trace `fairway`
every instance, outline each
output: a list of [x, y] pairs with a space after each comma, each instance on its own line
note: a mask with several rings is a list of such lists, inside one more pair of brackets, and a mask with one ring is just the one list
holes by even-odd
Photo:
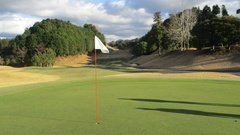
[[126, 73], [130, 74], [139, 73], [146, 70], [142, 70], [127, 68], [122, 68], [111, 69], [103, 67], [99, 68], [99, 125], [95, 125], [95, 93], [94, 70], [91, 66], [87, 67], [72, 67], [44, 68], [26, 68], [20, 72], [32, 73], [36, 73], [59, 76], [60, 79], [53, 81], [0, 88], [0, 135], [97, 135], [193, 135], [237, 135], [240, 131], [240, 99], [239, 101], [240, 90], [239, 79], [217, 78], [178, 77], [168, 76], [147, 76], [121, 75]]

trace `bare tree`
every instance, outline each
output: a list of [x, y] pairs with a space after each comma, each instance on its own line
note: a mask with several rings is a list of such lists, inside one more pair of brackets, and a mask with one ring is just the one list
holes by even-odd
[[183, 22], [184, 27], [183, 32], [184, 30], [184, 34], [183, 36], [184, 42], [187, 46], [187, 49], [189, 49], [189, 42], [192, 37], [191, 32], [191, 31], [196, 24], [197, 22], [197, 16], [198, 18], [197, 11], [194, 9], [188, 9], [186, 10], [183, 11], [184, 21], [183, 19], [184, 24]]
[[181, 45], [181, 50], [182, 50], [187, 47], [185, 46], [187, 45], [188, 50], [189, 48], [189, 42], [192, 36], [191, 35], [191, 31], [197, 22], [197, 11], [194, 9], [186, 9], [181, 12], [176, 14], [171, 14], [170, 17], [170, 24], [168, 30], [168, 36], [172, 41]]
[[174, 48], [179, 44], [181, 43], [181, 35], [180, 37], [181, 33], [180, 34], [181, 30], [179, 26], [179, 20], [177, 19], [177, 15], [175, 14], [170, 14], [170, 18], [169, 25], [167, 29], [167, 35], [171, 42], [173, 48]]

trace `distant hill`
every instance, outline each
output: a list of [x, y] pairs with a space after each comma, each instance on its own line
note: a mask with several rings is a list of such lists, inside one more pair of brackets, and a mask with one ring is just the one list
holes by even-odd
[[4, 64], [8, 65], [37, 66], [49, 66], [53, 65], [55, 57], [72, 55], [76, 55], [83, 54], [87, 52], [91, 52], [94, 48], [94, 35], [98, 36], [101, 40], [101, 41], [105, 43], [105, 39], [104, 35], [100, 33], [94, 25], [90, 24], [86, 24], [82, 27], [74, 25], [68, 21], [67, 22], [62, 20], [54, 19], [47, 19], [40, 22], [35, 23], [33, 26], [28, 29], [21, 35], [16, 36], [12, 41], [10, 41], [8, 46], [4, 46], [4, 48], [0, 50], [0, 54], [4, 59]]

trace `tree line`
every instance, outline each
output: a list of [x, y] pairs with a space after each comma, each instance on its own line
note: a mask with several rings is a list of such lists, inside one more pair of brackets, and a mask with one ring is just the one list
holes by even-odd
[[[231, 16], [229, 16], [226, 6], [222, 5], [221, 9], [218, 5], [214, 5], [212, 8], [207, 5], [202, 9], [195, 7], [191, 9], [185, 9], [181, 12], [170, 14], [168, 19], [162, 21], [161, 12], [156, 12], [153, 17], [154, 24], [149, 32], [142, 37], [138, 39], [113, 41], [109, 43], [111, 46], [124, 47], [132, 47], [132, 52], [137, 56], [145, 54], [149, 54], [157, 50], [161, 56], [162, 49], [169, 50], [184, 50], [193, 47], [200, 49], [204, 47], [210, 47], [210, 46], [238, 44], [240, 40], [240, 18]], [[235, 13], [240, 13], [239, 8]]]
[[55, 57], [72, 55], [83, 54], [87, 52], [92, 52], [94, 48], [94, 35], [98, 36], [105, 44], [105, 38], [103, 34], [99, 32], [95, 26], [91, 24], [86, 24], [82, 27], [77, 26], [72, 24], [68, 21], [67, 22], [62, 20], [54, 19], [47, 19], [40, 22], [35, 23], [32, 27], [26, 29], [22, 35], [18, 35], [13, 39], [4, 39], [0, 40], [0, 64], [16, 66], [42, 66], [44, 67], [53, 65]]

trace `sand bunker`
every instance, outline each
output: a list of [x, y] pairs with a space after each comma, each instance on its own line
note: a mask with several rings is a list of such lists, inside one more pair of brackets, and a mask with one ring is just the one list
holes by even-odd
[[36, 83], [46, 82], [53, 81], [60, 79], [60, 77], [51, 75], [46, 75], [38, 73], [32, 73], [22, 72], [20, 71], [24, 69], [22, 68], [14, 68], [6, 66], [0, 66], [0, 88], [14, 86], [29, 84]]

